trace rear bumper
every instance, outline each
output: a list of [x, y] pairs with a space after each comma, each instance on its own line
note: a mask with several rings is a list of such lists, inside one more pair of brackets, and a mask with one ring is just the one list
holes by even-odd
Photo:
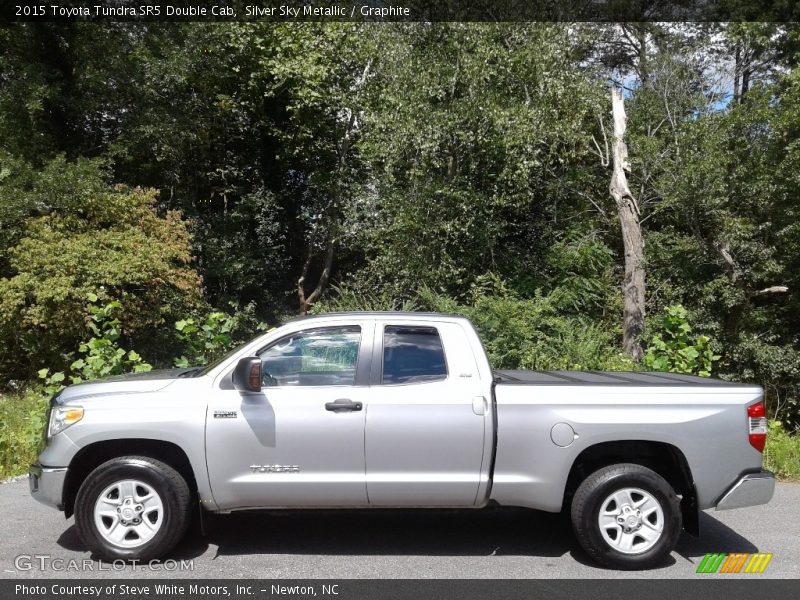
[[715, 510], [724, 510], [764, 504], [770, 501], [774, 493], [775, 483], [774, 474], [768, 470], [743, 475], [727, 490], [716, 504]]
[[34, 499], [44, 504], [58, 509], [63, 511], [63, 489], [67, 471], [67, 467], [59, 468], [44, 467], [38, 464], [34, 464], [29, 467], [29, 473], [28, 477], [30, 492]]

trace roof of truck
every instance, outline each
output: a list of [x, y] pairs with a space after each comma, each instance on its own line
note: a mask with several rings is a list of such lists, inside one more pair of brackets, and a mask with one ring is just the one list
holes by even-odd
[[302, 315], [283, 321], [286, 323], [301, 320], [311, 320], [319, 318], [340, 317], [367, 317], [412, 318], [418, 317], [423, 318], [445, 318], [452, 319], [454, 318], [463, 319], [467, 318], [462, 315], [433, 312], [401, 311], [349, 311], [345, 312], [332, 312], [309, 315]]

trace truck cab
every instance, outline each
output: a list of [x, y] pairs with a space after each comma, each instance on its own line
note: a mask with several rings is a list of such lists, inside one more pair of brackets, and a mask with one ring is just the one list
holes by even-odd
[[298, 320], [280, 329], [280, 333], [258, 342], [244, 352], [261, 360], [261, 390], [243, 393], [233, 385], [231, 368], [209, 369], [215, 381], [208, 402], [206, 437], [209, 476], [218, 508], [223, 511], [255, 507], [301, 507], [432, 506], [469, 507], [485, 504], [493, 437], [491, 402], [492, 374], [487, 363], [479, 365], [472, 347], [478, 341], [467, 319], [437, 315], [338, 315]]

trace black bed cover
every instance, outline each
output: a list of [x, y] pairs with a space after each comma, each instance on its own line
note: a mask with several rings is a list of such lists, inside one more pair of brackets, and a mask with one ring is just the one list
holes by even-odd
[[644, 386], [745, 386], [751, 384], [746, 384], [690, 375], [661, 372], [610, 372], [588, 371], [540, 371], [518, 370], [494, 370], [497, 383], [513, 385], [587, 385]]

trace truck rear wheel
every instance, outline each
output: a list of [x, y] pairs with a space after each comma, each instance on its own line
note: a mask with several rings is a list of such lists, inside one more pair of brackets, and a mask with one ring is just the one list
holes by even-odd
[[656, 472], [637, 464], [623, 463], [602, 468], [588, 476], [577, 489], [572, 502], [571, 516], [576, 538], [585, 551], [596, 561], [606, 567], [630, 570], [651, 568], [660, 565], [674, 548], [682, 529], [682, 524], [679, 500], [671, 486]]
[[95, 556], [107, 560], [132, 560], [147, 561], [162, 557], [178, 543], [185, 533], [189, 522], [191, 493], [185, 480], [176, 470], [161, 461], [141, 456], [128, 456], [112, 459], [100, 465], [86, 477], [77, 494], [75, 505], [75, 519], [78, 535]]

